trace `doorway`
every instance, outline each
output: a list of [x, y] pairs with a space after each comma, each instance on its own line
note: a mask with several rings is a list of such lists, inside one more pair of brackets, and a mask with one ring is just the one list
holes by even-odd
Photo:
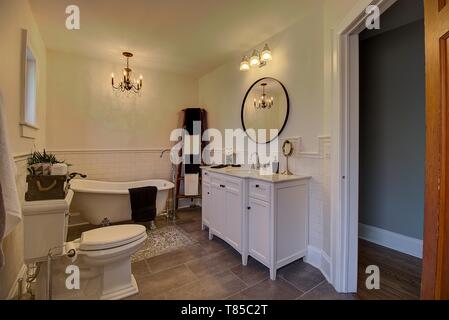
[[[359, 35], [365, 28], [368, 15], [366, 8], [371, 5], [376, 5], [382, 14], [397, 1], [395, 0], [360, 0], [341, 22], [333, 27], [332, 60], [331, 70], [332, 82], [330, 98], [333, 102], [331, 123], [333, 144], [332, 153], [331, 202], [331, 260], [332, 264], [331, 281], [338, 292], [357, 292], [357, 285], [358, 199], [359, 131], [359, 77], [358, 69], [359, 57]], [[449, 26], [449, 2], [445, 0], [424, 0], [425, 9], [426, 93], [426, 155], [424, 240], [423, 265], [421, 295], [421, 299], [449, 299], [449, 235], [449, 207], [446, 202], [449, 197], [449, 183], [448, 168], [449, 150], [447, 120], [449, 105], [447, 86], [449, 82], [448, 54]]]
[[[359, 181], [358, 214], [359, 220], [358, 231], [359, 235], [358, 250], [358, 289], [359, 297], [365, 299], [419, 299], [422, 265], [425, 181], [425, 56], [424, 11], [422, 0], [399, 0], [380, 16], [381, 30], [364, 30], [359, 35]], [[368, 289], [365, 282], [367, 276], [366, 269], [370, 266], [379, 267], [380, 283], [379, 289]]]

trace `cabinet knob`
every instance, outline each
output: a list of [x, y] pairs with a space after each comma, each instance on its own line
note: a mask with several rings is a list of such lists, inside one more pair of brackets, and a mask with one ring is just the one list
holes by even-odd
[[255, 185], [256, 188], [260, 188], [260, 185], [256, 184], [258, 185]]
[[220, 185], [221, 188], [226, 188], [226, 186], [224, 185]]
[[210, 195], [210, 192], [207, 192], [208, 195]]
[[249, 206], [246, 208], [249, 210], [251, 210], [251, 207]]

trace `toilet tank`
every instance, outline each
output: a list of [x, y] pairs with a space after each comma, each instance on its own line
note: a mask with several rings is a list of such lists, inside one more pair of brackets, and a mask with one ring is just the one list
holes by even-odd
[[73, 191], [69, 190], [65, 199], [61, 200], [57, 200], [24, 202], [22, 208], [23, 213], [24, 235], [24, 259], [26, 264], [38, 262], [46, 261], [49, 250], [52, 249], [53, 254], [61, 254], [63, 251], [63, 246], [66, 240], [70, 205], [73, 198]]

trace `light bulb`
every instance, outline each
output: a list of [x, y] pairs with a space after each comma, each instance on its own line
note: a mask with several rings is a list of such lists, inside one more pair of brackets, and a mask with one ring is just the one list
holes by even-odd
[[266, 44], [262, 52], [261, 59], [263, 62], [267, 62], [272, 60], [273, 59], [271, 50], [270, 49], [268, 46], [268, 44]]
[[250, 59], [250, 65], [253, 67], [259, 66], [260, 64], [260, 58], [259, 54], [257, 50], [254, 50], [252, 55]]
[[250, 68], [249, 61], [248, 63], [248, 59], [245, 55], [242, 60], [240, 64], [240, 71], [243, 71], [244, 72], [249, 70]]

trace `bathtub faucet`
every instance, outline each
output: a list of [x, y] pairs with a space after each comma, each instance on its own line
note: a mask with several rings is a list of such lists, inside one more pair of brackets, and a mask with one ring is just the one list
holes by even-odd
[[170, 152], [172, 150], [170, 149], [165, 149], [161, 152], [160, 157], [160, 158], [164, 158], [163, 157], [166, 152]]

